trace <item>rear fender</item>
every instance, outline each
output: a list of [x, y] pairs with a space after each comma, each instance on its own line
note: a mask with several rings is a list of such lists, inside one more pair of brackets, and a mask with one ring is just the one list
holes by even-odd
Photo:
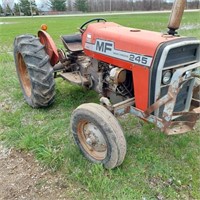
[[42, 30], [39, 30], [38, 32], [38, 36], [40, 40], [41, 43], [45, 46], [46, 52], [49, 56], [51, 65], [53, 66], [58, 63], [59, 59], [59, 57], [58, 53], [57, 48], [53, 40], [50, 35], [46, 32]]

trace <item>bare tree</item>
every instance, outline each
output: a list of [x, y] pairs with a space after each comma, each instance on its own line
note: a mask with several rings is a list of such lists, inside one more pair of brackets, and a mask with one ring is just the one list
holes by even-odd
[[200, 0], [194, 0], [189, 2], [188, 3], [188, 8], [193, 9], [198, 9], [200, 5]]
[[3, 8], [0, 3], [0, 15], [4, 13], [4, 9]]
[[[156, 10], [171, 9], [173, 1], [161, 0], [85, 0], [83, 1], [88, 3], [87, 4], [88, 12], [92, 12], [119, 11], [125, 11], [144, 10]], [[200, 0], [192, 0], [188, 1], [188, 6], [191, 8], [199, 8]], [[68, 0], [68, 10], [71, 10], [71, 5], [74, 5], [74, 2], [82, 2], [83, 0]], [[81, 7], [78, 9], [81, 10]]]
[[73, 9], [73, 2], [71, 0], [67, 0], [67, 9], [68, 11], [72, 11]]
[[2, 6], [4, 9], [5, 10], [8, 5], [12, 10], [14, 6], [14, 0], [2, 0]]

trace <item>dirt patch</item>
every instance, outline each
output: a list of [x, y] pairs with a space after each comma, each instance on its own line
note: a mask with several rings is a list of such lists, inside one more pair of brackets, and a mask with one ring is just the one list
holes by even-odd
[[23, 199], [30, 200], [38, 199], [43, 200], [53, 200], [58, 199], [62, 200], [67, 199], [67, 200], [72, 199], [66, 195], [67, 191], [70, 190], [70, 186], [64, 181], [63, 177], [53, 174], [49, 171], [44, 169], [36, 162], [31, 154], [26, 154], [22, 152], [17, 151], [13, 149], [9, 149], [5, 148], [1, 143], [0, 146], [0, 186], [1, 184], [0, 191], [0, 200], [12, 200], [16, 199], [21, 200]]

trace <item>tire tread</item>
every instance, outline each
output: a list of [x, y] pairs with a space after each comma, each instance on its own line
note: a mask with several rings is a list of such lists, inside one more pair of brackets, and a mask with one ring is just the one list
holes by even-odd
[[[49, 57], [45, 51], [44, 46], [40, 42], [38, 37], [31, 35], [21, 35], [17, 37], [16, 36], [14, 43], [14, 51], [15, 63], [19, 79], [24, 96], [25, 99], [29, 105], [35, 108], [48, 106], [52, 103], [54, 102], [55, 96], [55, 84], [53, 74], [53, 70], [49, 60]], [[18, 65], [17, 55], [19, 52], [22, 56], [27, 68], [30, 77], [31, 87], [31, 96], [29, 97], [27, 96], [23, 87], [23, 85], [20, 79]]]

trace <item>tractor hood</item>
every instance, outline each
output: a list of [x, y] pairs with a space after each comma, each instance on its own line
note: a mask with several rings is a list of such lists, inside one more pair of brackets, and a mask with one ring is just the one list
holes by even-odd
[[[115, 23], [109, 22], [105, 22], [101, 23], [95, 23], [88, 26], [86, 30], [83, 34], [82, 41], [84, 50], [86, 55], [102, 60], [111, 64], [115, 64], [117, 59], [122, 62], [121, 67], [129, 68], [130, 70], [132, 64], [141, 65], [147, 67], [151, 67], [152, 62], [155, 55], [156, 51], [161, 44], [167, 42], [171, 40], [175, 40], [177, 37], [170, 35], [160, 33], [156, 32], [137, 29], [132, 28], [128, 28]], [[126, 65], [122, 64], [126, 61]]]

